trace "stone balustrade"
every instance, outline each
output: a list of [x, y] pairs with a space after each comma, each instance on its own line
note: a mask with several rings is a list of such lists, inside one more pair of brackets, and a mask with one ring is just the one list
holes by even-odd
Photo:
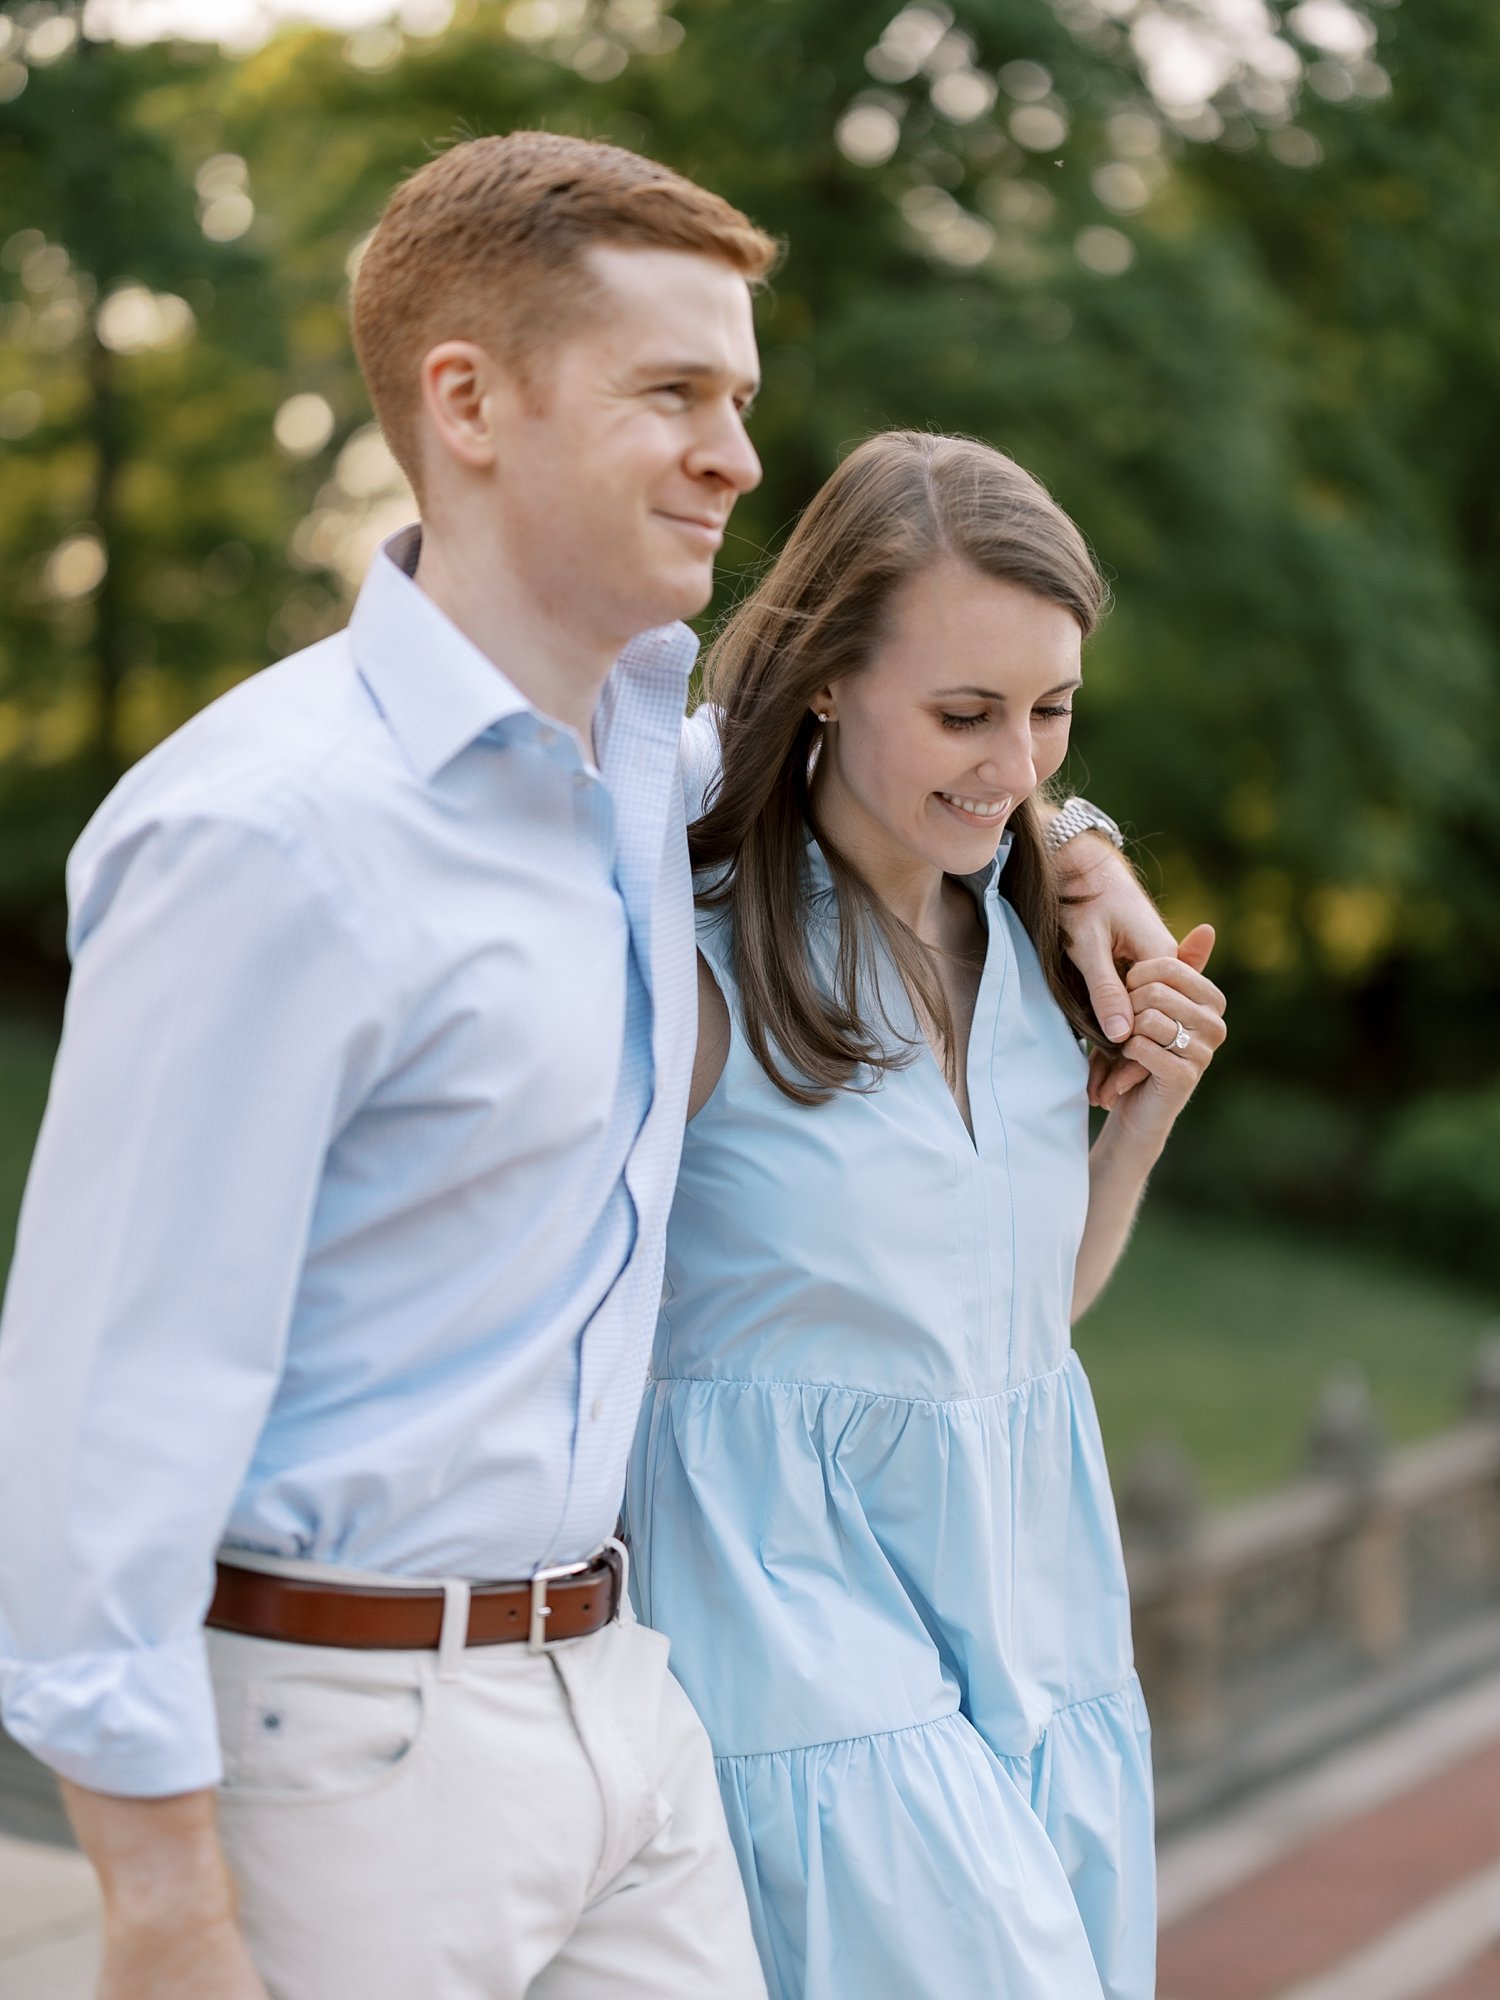
[[1161, 1817], [1168, 1826], [1197, 1815], [1500, 1661], [1500, 1335], [1499, 1331], [1478, 1350], [1465, 1420], [1436, 1438], [1389, 1452], [1362, 1378], [1351, 1370], [1328, 1384], [1313, 1420], [1303, 1481], [1228, 1511], [1204, 1514], [1183, 1460], [1166, 1446], [1147, 1453], [1121, 1487], [1121, 1514], [1131, 1586], [1138, 1665], [1153, 1719]]

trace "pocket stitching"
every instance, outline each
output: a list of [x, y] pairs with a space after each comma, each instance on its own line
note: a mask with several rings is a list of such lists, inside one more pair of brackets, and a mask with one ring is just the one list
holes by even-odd
[[[216, 1789], [220, 1806], [334, 1806], [371, 1799], [392, 1787], [411, 1769], [428, 1737], [432, 1718], [432, 1692], [425, 1672], [410, 1686], [418, 1701], [416, 1729], [404, 1751], [388, 1765], [356, 1783], [340, 1785], [332, 1789], [308, 1787], [264, 1786], [249, 1782], [234, 1784], [225, 1779]], [[276, 1681], [262, 1681], [245, 1684], [239, 1732], [242, 1756], [250, 1729], [250, 1714], [260, 1698], [276, 1690]]]

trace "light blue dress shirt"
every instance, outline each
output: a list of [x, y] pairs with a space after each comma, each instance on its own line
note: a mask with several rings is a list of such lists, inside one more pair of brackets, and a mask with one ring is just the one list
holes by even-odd
[[9, 1732], [64, 1775], [105, 1792], [155, 1796], [214, 1784], [221, 1766], [201, 1629], [219, 1543], [384, 1573], [497, 1579], [585, 1555], [612, 1532], [648, 1357], [696, 1029], [692, 920], [677, 750], [694, 636], [681, 626], [643, 635], [624, 654], [601, 698], [593, 768], [574, 734], [537, 712], [410, 580], [416, 542], [410, 530], [377, 557], [348, 629], [238, 686], [147, 757], [118, 786], [82, 836], [68, 868], [74, 982], [0, 1327], [0, 1706]]

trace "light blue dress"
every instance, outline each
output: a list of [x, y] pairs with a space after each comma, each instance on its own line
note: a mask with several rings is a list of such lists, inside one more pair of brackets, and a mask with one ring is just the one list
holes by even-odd
[[[973, 1139], [929, 1050], [873, 1088], [803, 1109], [772, 1087], [743, 1040], [725, 919], [700, 918], [699, 940], [730, 1005], [733, 1036], [721, 1082], [688, 1129], [668, 1238], [667, 1283], [649, 1390], [633, 1455], [627, 1511], [640, 1615], [671, 1638], [671, 1663], [707, 1726], [773, 2000], [1147, 2000], [1154, 1991], [1154, 1869], [1148, 1726], [1132, 1661], [1125, 1577], [1096, 1414], [1069, 1332], [1073, 1270], [1087, 1205], [1086, 1064], [1018, 919], [998, 891], [1002, 857], [972, 883], [989, 931], [968, 1059]], [[827, 965], [837, 905], [815, 845], [816, 947]]]

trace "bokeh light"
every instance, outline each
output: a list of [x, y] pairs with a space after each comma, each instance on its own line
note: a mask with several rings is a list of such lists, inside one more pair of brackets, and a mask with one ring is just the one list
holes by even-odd
[[280, 405], [273, 421], [273, 431], [277, 444], [292, 457], [302, 458], [313, 456], [327, 444], [334, 430], [335, 418], [333, 408], [322, 395], [312, 392], [294, 394]]
[[56, 546], [47, 558], [42, 571], [42, 587], [46, 596], [58, 601], [74, 601], [89, 596], [98, 588], [107, 573], [108, 557], [102, 540], [94, 531], [86, 530], [72, 535]]

